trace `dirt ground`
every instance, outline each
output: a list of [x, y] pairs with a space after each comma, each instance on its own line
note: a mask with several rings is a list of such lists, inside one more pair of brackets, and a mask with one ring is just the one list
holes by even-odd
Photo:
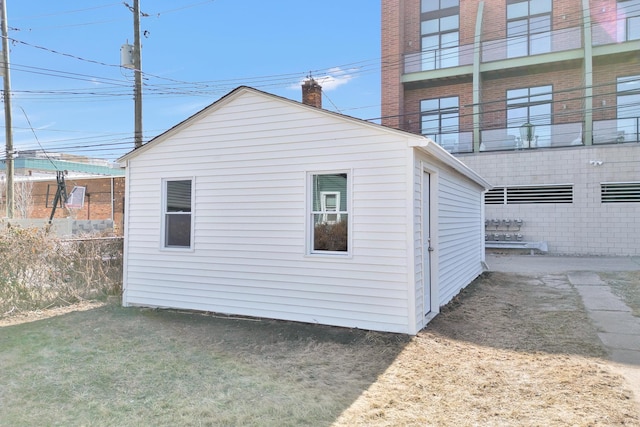
[[[369, 362], [376, 369], [374, 378], [352, 398], [342, 404], [330, 424], [338, 426], [450, 426], [490, 425], [495, 426], [609, 426], [613, 425], [640, 426], [640, 417], [630, 392], [606, 360], [605, 350], [584, 310], [579, 296], [563, 274], [546, 276], [544, 283], [536, 277], [502, 273], [485, 273], [453, 301], [416, 337], [410, 337], [287, 322], [261, 321], [262, 334], [256, 335], [248, 320], [229, 330], [234, 335], [215, 339], [242, 345], [243, 339], [251, 340], [253, 348], [246, 351], [259, 358], [259, 349], [278, 341], [284, 359], [288, 350], [284, 343], [306, 338], [314, 341], [316, 350], [330, 342], [335, 355], [334, 363], [340, 363], [341, 356], [361, 360], [359, 369], [366, 371]], [[33, 313], [21, 313], [0, 319], [0, 327], [42, 319], [72, 311], [94, 309], [100, 304], [86, 303], [82, 305]], [[196, 328], [185, 327], [180, 334], [202, 334], [204, 326]], [[165, 325], [174, 324], [175, 317], [162, 318]], [[280, 358], [270, 350], [269, 364]], [[367, 361], [366, 354], [388, 360]], [[328, 425], [325, 421], [320, 424], [308, 419], [308, 425]], [[349, 350], [339, 355], [336, 345]], [[323, 377], [323, 384], [331, 383], [331, 377]], [[309, 359], [314, 357], [313, 351], [304, 356]], [[375, 353], [370, 350], [372, 343], [376, 348]], [[336, 385], [343, 379], [335, 378]]]

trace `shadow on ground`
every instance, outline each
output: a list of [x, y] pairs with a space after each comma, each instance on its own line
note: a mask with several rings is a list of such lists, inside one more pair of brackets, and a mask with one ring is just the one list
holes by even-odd
[[63, 425], [144, 425], [270, 425], [287, 426], [310, 425], [328, 426], [387, 369], [410, 340], [407, 336], [270, 320], [220, 318], [204, 314], [129, 308], [109, 305], [95, 310], [72, 313], [33, 322], [0, 328], [0, 365], [3, 371], [0, 381], [0, 404], [3, 414], [0, 425], [37, 425], [44, 419]]
[[544, 280], [535, 275], [521, 275], [513, 273], [487, 272], [459, 294], [453, 301], [443, 308], [441, 314], [430, 323], [426, 330], [454, 339], [467, 341], [480, 345], [501, 349], [530, 352], [541, 352], [555, 354], [570, 354], [589, 357], [606, 357], [606, 351], [599, 339], [597, 333], [585, 310], [579, 295], [569, 282], [565, 274], [560, 273], [544, 275]]

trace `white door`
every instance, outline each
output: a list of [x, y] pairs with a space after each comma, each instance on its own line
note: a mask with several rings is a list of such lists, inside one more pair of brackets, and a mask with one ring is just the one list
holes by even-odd
[[430, 174], [427, 172], [423, 172], [423, 180], [422, 184], [423, 190], [423, 204], [422, 208], [423, 214], [422, 222], [423, 236], [423, 284], [424, 306], [424, 313], [426, 317], [431, 311], [431, 255], [433, 251], [431, 244], [430, 225]]

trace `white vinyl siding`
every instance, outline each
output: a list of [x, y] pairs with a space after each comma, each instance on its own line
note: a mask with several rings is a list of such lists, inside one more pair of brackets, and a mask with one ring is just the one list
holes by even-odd
[[431, 228], [430, 232], [432, 243], [435, 249], [432, 253], [431, 266], [431, 286], [435, 288], [436, 302], [439, 307], [443, 306], [482, 273], [484, 228], [482, 194], [483, 188], [422, 154], [416, 158], [413, 176], [414, 185], [413, 198], [413, 220], [415, 225], [413, 237], [416, 302], [416, 324], [424, 326], [424, 317], [425, 309], [423, 305], [423, 278], [428, 272], [423, 270], [423, 243], [422, 238], [425, 225], [421, 223], [423, 204], [423, 176], [425, 165], [428, 165], [431, 178]]
[[[417, 260], [421, 251], [411, 244], [412, 235], [420, 244], [421, 208], [413, 205], [421, 190], [420, 178], [416, 180], [415, 156], [420, 151], [423, 162], [449, 162], [452, 157], [437, 145], [433, 159], [426, 148], [424, 138], [331, 113], [246, 88], [241, 88], [122, 159], [127, 161], [127, 206], [123, 305], [146, 306], [197, 310], [412, 334], [424, 326], [424, 316], [419, 317], [417, 279], [421, 267]], [[313, 211], [310, 180], [313, 174], [344, 173], [348, 176], [347, 194], [335, 199], [336, 214], [348, 216], [348, 254], [311, 254], [309, 228]], [[163, 179], [186, 176], [192, 178], [192, 250], [167, 251], [162, 247], [163, 213]], [[473, 188], [479, 200], [482, 190], [450, 177], [456, 198], [480, 203], [464, 192]], [[437, 175], [477, 176], [460, 164], [451, 169], [436, 165]], [[474, 270], [479, 253], [457, 261], [456, 266], [465, 271]], [[459, 289], [470, 283], [448, 274], [447, 285]], [[329, 223], [334, 205], [326, 200], [320, 207]], [[467, 228], [473, 208], [464, 208], [463, 226]], [[482, 235], [482, 220], [478, 213], [478, 236]], [[340, 190], [326, 188], [326, 195]]]
[[[126, 304], [191, 309], [407, 333], [407, 229], [410, 223], [405, 204], [407, 142], [393, 133], [339, 118], [251, 93], [241, 96], [192, 122], [181, 130], [129, 161], [129, 218]], [[306, 172], [323, 170], [350, 170], [353, 192], [350, 211], [353, 225], [350, 258], [309, 257], [305, 251], [306, 195]], [[193, 196], [198, 214], [194, 217], [194, 245], [191, 253], [159, 251], [161, 180], [169, 172], [176, 176], [188, 174], [198, 182]]]
[[482, 272], [482, 243], [483, 237], [482, 194], [477, 185], [460, 177], [444, 171], [439, 177], [438, 196], [438, 257], [440, 290], [439, 295], [441, 306], [447, 303]]

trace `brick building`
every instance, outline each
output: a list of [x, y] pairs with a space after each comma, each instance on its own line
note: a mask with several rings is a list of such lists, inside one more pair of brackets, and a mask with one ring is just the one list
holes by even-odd
[[[429, 136], [495, 185], [486, 197], [487, 237], [490, 246], [500, 246], [497, 242], [517, 238], [548, 242], [550, 252], [577, 254], [640, 255], [640, 162], [640, 0], [382, 0], [382, 124]], [[515, 218], [524, 221], [520, 228], [513, 225]]]
[[[58, 157], [50, 155], [46, 157], [39, 156], [35, 153], [20, 153], [15, 161], [14, 190], [14, 219], [49, 220], [58, 186], [56, 178], [56, 171], [66, 171], [65, 182], [67, 194], [71, 193], [75, 187], [83, 187], [85, 191], [82, 200], [81, 207], [67, 208], [56, 208], [54, 219], [68, 218], [75, 220], [112, 220], [115, 234], [122, 234], [123, 230], [124, 197], [125, 179], [123, 169], [111, 165], [91, 163], [86, 158], [62, 156]], [[0, 195], [0, 212], [6, 213], [6, 179], [3, 173], [0, 177], [1, 197]], [[0, 162], [0, 172], [4, 172], [4, 162]]]

